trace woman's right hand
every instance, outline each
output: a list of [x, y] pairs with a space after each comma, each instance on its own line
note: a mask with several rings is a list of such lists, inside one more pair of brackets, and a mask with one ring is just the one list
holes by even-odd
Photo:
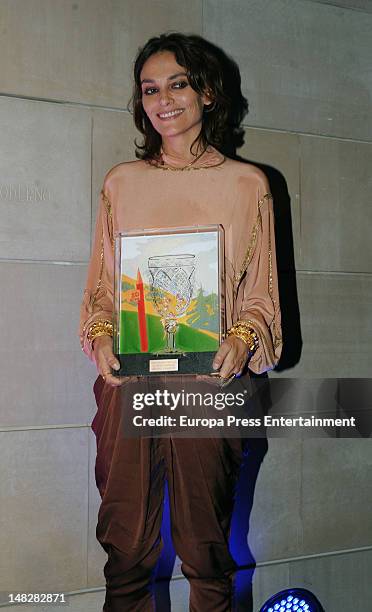
[[93, 354], [97, 369], [99, 373], [107, 384], [117, 387], [123, 384], [123, 382], [128, 380], [128, 377], [115, 377], [111, 372], [111, 368], [118, 370], [120, 369], [120, 365], [117, 359], [113, 353], [113, 347], [112, 338], [107, 335], [103, 335], [94, 339], [93, 344]]

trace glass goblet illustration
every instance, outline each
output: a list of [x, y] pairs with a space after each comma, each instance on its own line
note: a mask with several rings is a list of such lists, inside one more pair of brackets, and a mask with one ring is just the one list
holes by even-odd
[[195, 277], [195, 255], [191, 254], [181, 254], [177, 255], [165, 255], [148, 257], [148, 267], [151, 277], [150, 281], [151, 295], [154, 305], [161, 317], [161, 320], [166, 336], [167, 347], [158, 353], [175, 353], [183, 351], [176, 348], [175, 335], [179, 325], [177, 319], [183, 315], [189, 306], [192, 297]]

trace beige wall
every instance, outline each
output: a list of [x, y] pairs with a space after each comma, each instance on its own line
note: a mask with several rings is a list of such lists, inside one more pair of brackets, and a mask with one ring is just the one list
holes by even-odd
[[[273, 167], [286, 181], [290, 198], [304, 349], [299, 364], [279, 376], [312, 377], [369, 377], [372, 340], [371, 186], [372, 144], [370, 46], [372, 19], [370, 1], [315, 2], [308, 0], [95, 0], [0, 0], [0, 207], [1, 349], [0, 460], [3, 467], [0, 485], [1, 528], [0, 537], [0, 591], [57, 589], [70, 591], [102, 586], [105, 556], [94, 538], [99, 500], [94, 481], [95, 440], [89, 426], [95, 411], [91, 388], [96, 372], [81, 353], [76, 332], [98, 194], [105, 172], [117, 162], [134, 158], [132, 143], [136, 133], [126, 106], [130, 95], [132, 62], [137, 49], [148, 37], [169, 29], [203, 34], [231, 55], [241, 68], [243, 90], [250, 104], [244, 148], [238, 152], [244, 158]], [[250, 545], [259, 565], [254, 585], [255, 609], [273, 592], [295, 583], [314, 589], [329, 612], [362, 608], [367, 600], [367, 581], [372, 567], [372, 532], [365, 510], [371, 507], [370, 470], [372, 461], [369, 440], [323, 440], [273, 440], [259, 475], [251, 521]], [[180, 592], [176, 612], [187, 610], [180, 581], [171, 588]]]

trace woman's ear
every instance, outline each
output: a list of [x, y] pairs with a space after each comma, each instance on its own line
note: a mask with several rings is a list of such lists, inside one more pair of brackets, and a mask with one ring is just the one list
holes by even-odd
[[209, 89], [207, 93], [203, 96], [204, 105], [203, 112], [205, 113], [213, 112], [216, 106], [216, 102], [212, 92]]
[[207, 107], [212, 105], [214, 101], [213, 92], [209, 89], [207, 89], [205, 93], [203, 95], [203, 102], [206, 107], [207, 105]]

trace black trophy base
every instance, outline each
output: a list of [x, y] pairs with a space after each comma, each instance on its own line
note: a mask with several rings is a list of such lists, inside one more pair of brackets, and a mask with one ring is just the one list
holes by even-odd
[[154, 354], [149, 353], [137, 354], [121, 354], [116, 356], [120, 363], [120, 370], [112, 372], [116, 376], [157, 376], [165, 374], [169, 375], [174, 374], [209, 374], [213, 371], [212, 364], [215, 355], [215, 351], [207, 352], [168, 353]]

